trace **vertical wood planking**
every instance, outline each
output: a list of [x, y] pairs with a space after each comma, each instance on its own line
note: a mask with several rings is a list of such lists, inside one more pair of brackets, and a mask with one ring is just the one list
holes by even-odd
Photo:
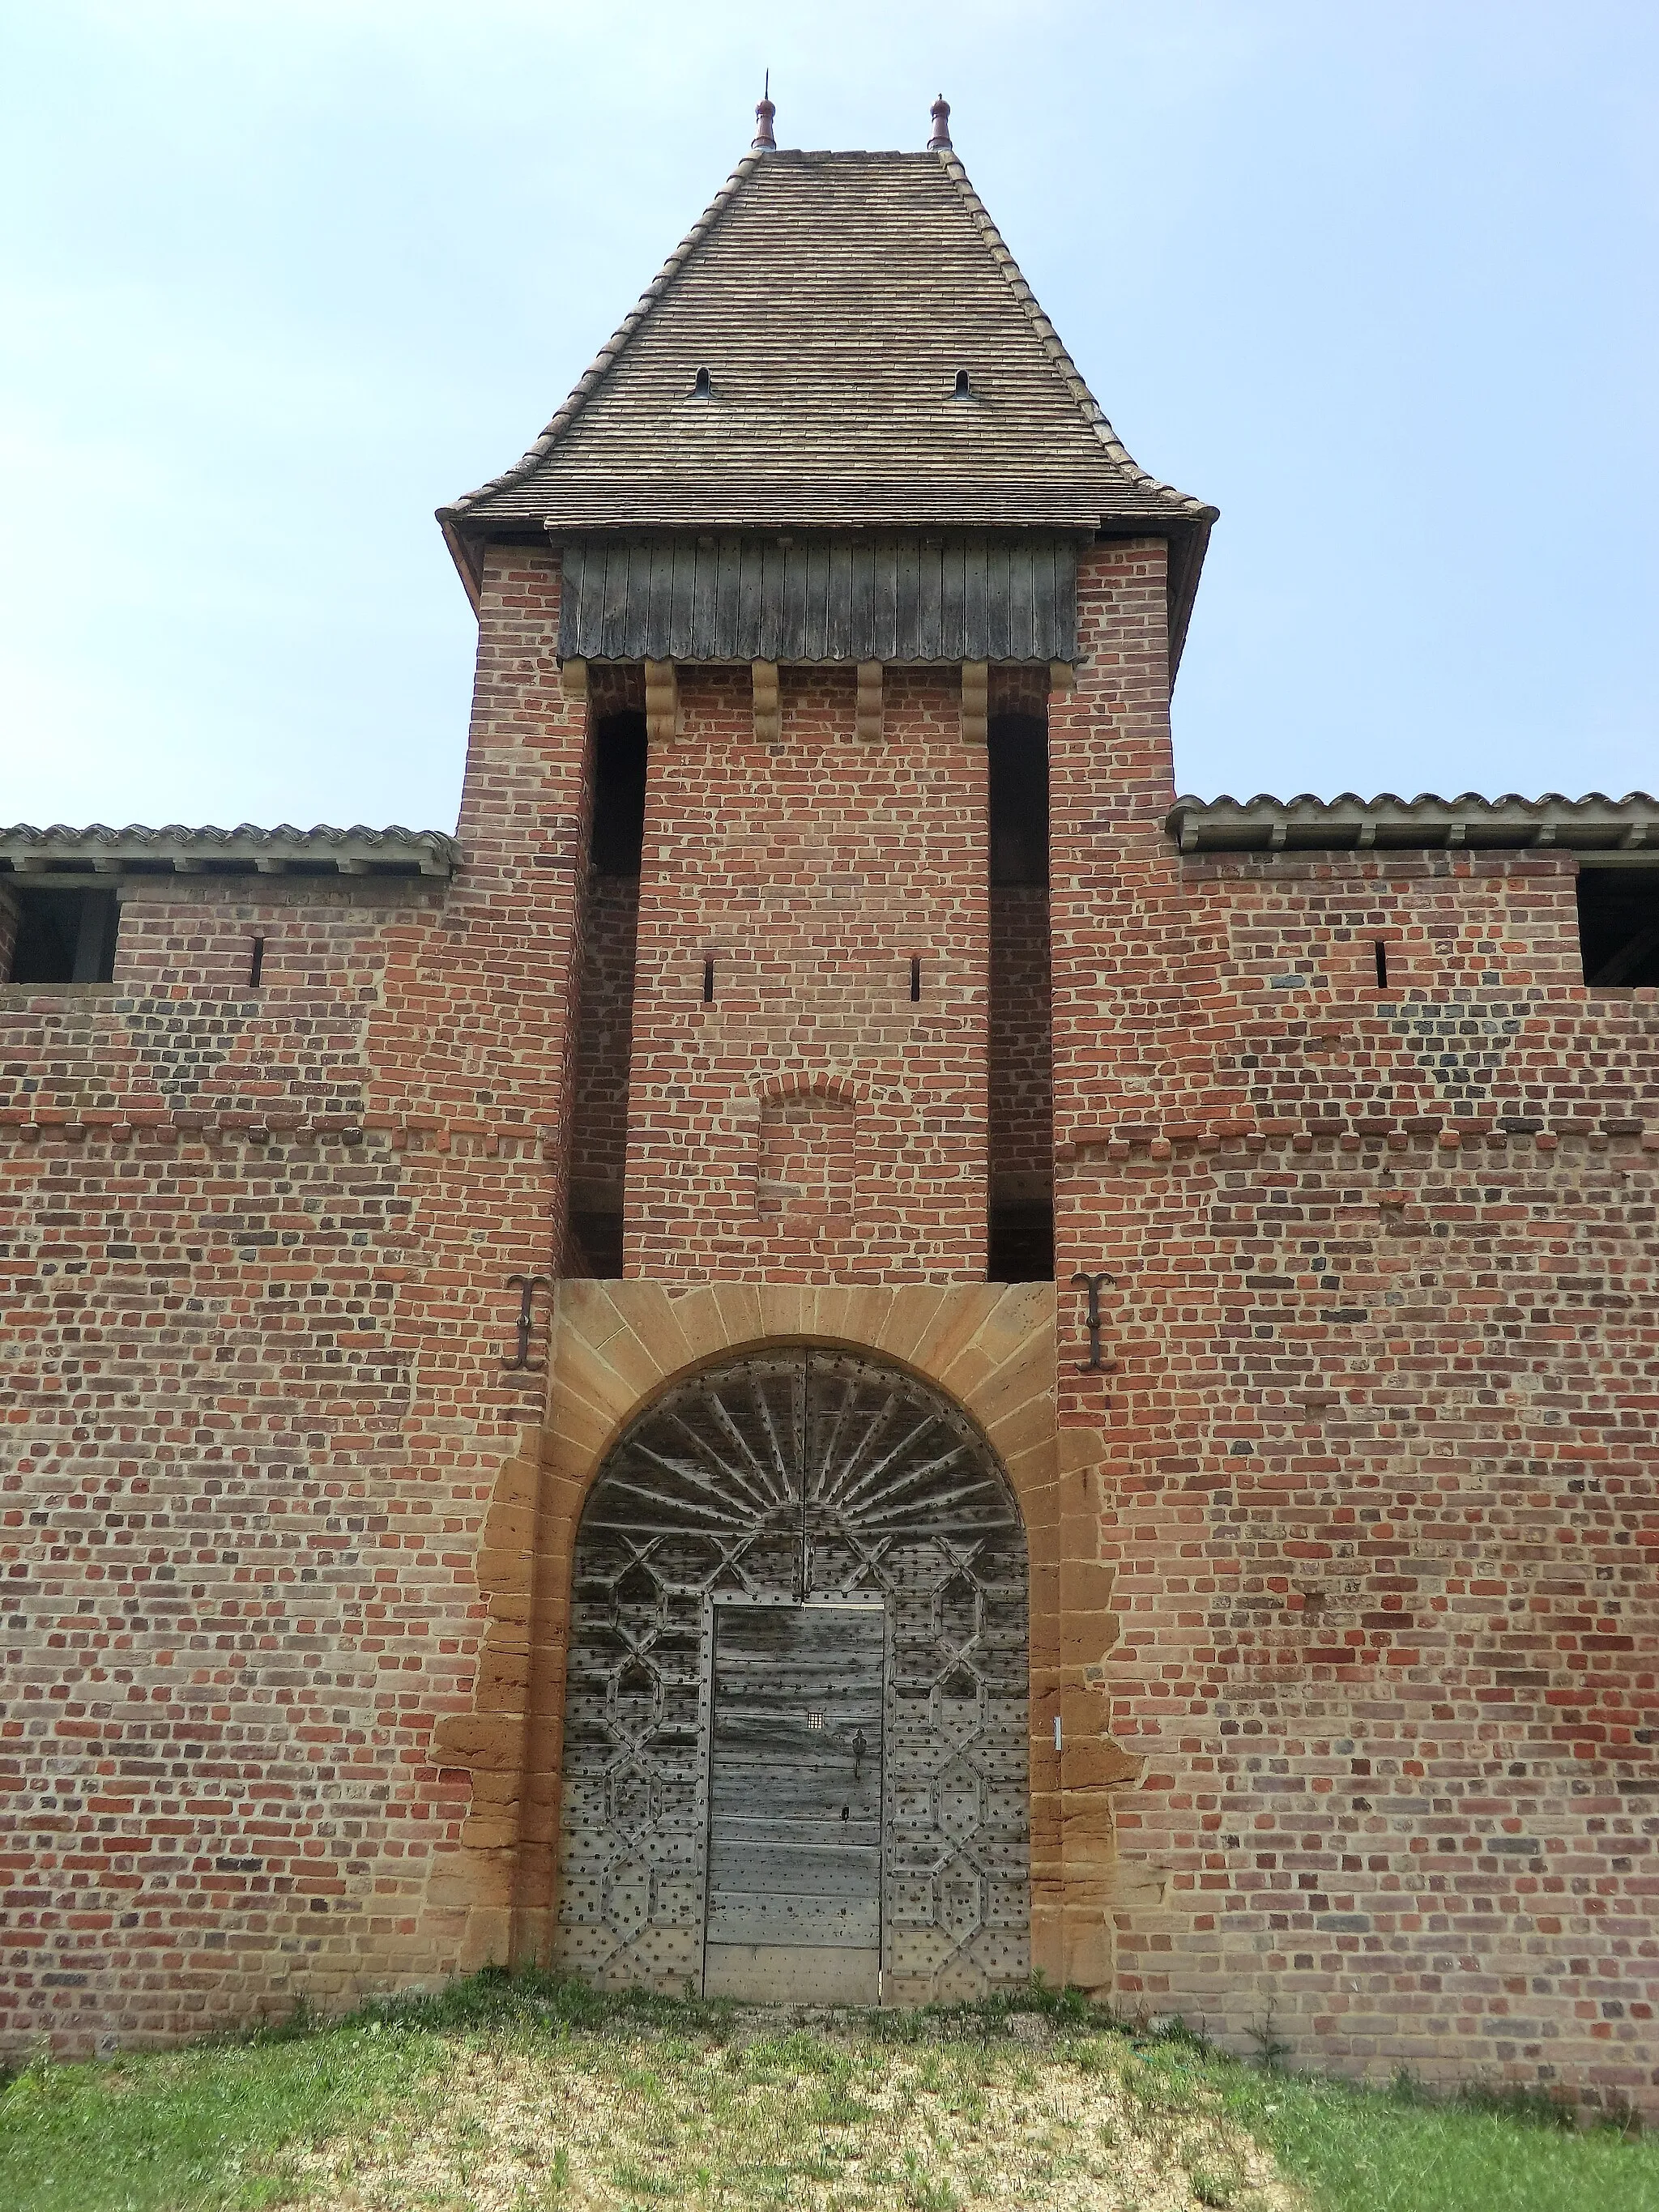
[[880, 1607], [763, 1606], [726, 1603], [715, 1607], [710, 1770], [708, 1943], [868, 1948], [879, 1944], [884, 1612]]
[[1046, 533], [988, 535], [886, 533], [860, 538], [817, 532], [775, 535], [726, 532], [569, 540], [565, 547], [566, 586], [561, 606], [560, 653], [562, 659], [748, 663], [758, 658], [791, 664], [868, 660], [933, 664], [966, 659], [1042, 663], [1072, 658], [1075, 641], [1076, 544]]

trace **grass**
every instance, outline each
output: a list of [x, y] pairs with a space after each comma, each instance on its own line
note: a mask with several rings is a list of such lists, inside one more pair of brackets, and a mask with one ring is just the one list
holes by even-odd
[[293, 2201], [288, 2182], [296, 2152], [335, 2133], [361, 2128], [394, 2107], [424, 2110], [445, 2063], [441, 2038], [381, 2034], [356, 2025], [205, 2045], [173, 2053], [87, 2065], [33, 2064], [15, 2077], [0, 2097], [0, 2204], [11, 2212], [169, 2211], [178, 2207], [263, 2207]]
[[1659, 2143], [1613, 2125], [1577, 2129], [1569, 2112], [1471, 2094], [1445, 2101], [1430, 2099], [1407, 2081], [1383, 2093], [1308, 2078], [1278, 2081], [1240, 2069], [1223, 2094], [1224, 2110], [1273, 2151], [1282, 2172], [1309, 2184], [1313, 2202], [1328, 2212], [1652, 2212], [1659, 2203]]
[[375, 2006], [335, 2023], [308, 2022], [95, 2065], [30, 2064], [0, 2089], [0, 2204], [8, 2212], [241, 2212], [295, 2203], [356, 2212], [646, 2212], [683, 2204], [716, 2212], [978, 2212], [978, 2208], [1061, 2206], [1097, 2212], [1648, 2212], [1659, 2203], [1659, 2144], [1608, 2129], [1583, 2130], [1545, 2100], [1368, 2091], [1226, 2059], [1186, 2034], [1136, 2035], [1076, 1996], [1041, 1990], [981, 2006], [904, 2014], [794, 2015], [641, 1996], [607, 1997], [551, 1977], [483, 1974], [434, 1996]]

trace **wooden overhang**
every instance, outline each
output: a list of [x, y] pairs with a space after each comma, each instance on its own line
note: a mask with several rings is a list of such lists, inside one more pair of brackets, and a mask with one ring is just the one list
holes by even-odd
[[831, 664], [1068, 663], [1076, 658], [1077, 538], [1065, 534], [659, 532], [562, 538], [560, 654], [566, 661]]
[[1286, 802], [1262, 794], [1243, 803], [1225, 795], [1209, 801], [1182, 796], [1165, 817], [1165, 828], [1183, 854], [1430, 848], [1490, 850], [1559, 848], [1573, 851], [1583, 865], [1659, 866], [1659, 800], [1639, 791], [1615, 799], [1595, 792], [1575, 800], [1554, 793], [1530, 800], [1512, 793], [1492, 799], [1468, 793], [1449, 799], [1431, 793], [1407, 799], [1386, 793], [1368, 799], [1346, 793], [1328, 801], [1305, 793]]

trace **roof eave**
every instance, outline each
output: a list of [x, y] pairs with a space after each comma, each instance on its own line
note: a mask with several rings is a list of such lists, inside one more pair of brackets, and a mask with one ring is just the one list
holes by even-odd
[[440, 507], [435, 513], [447, 544], [475, 615], [479, 613], [482, 591], [482, 563], [478, 556], [483, 540], [477, 533], [464, 533], [457, 526], [453, 507]]
[[287, 823], [267, 829], [246, 823], [231, 830], [179, 824], [74, 827], [59, 823], [42, 828], [22, 823], [0, 827], [0, 880], [60, 887], [70, 878], [112, 882], [125, 877], [277, 875], [294, 870], [360, 879], [378, 876], [449, 878], [459, 860], [455, 839], [439, 831], [411, 831], [398, 824], [377, 830], [361, 824], [345, 830], [321, 823], [307, 830]]
[[1261, 793], [1243, 803], [1224, 795], [1209, 802], [1183, 795], [1166, 816], [1164, 827], [1185, 855], [1340, 852], [1360, 854], [1414, 850], [1572, 852], [1583, 860], [1659, 866], [1659, 799], [1637, 791], [1615, 800], [1595, 792], [1574, 800], [1557, 793], [1530, 800], [1512, 793], [1493, 799], [1471, 793], [1449, 799], [1429, 793], [1407, 800], [1389, 793], [1365, 800], [1352, 792], [1327, 801], [1305, 793], [1286, 802]]

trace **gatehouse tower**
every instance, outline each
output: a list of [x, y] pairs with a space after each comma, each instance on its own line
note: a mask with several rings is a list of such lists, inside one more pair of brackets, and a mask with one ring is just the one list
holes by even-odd
[[1361, 2072], [1492, 2073], [1642, 2100], [1659, 2096], [1652, 1881], [1659, 1790], [1654, 1412], [1659, 805], [1650, 799], [1188, 799], [1175, 783], [1170, 704], [1216, 510], [1134, 461], [1036, 299], [958, 158], [943, 99], [917, 151], [805, 153], [779, 143], [769, 99], [750, 149], [521, 460], [439, 514], [479, 628], [465, 795], [455, 830], [0, 830], [0, 1152], [21, 1230], [9, 1253], [1, 2029], [10, 2045], [146, 2041], [500, 1962], [555, 1965], [607, 1984], [869, 2003], [971, 1997], [1045, 1975], [1244, 2045], [1266, 2003], [1299, 2061]]

